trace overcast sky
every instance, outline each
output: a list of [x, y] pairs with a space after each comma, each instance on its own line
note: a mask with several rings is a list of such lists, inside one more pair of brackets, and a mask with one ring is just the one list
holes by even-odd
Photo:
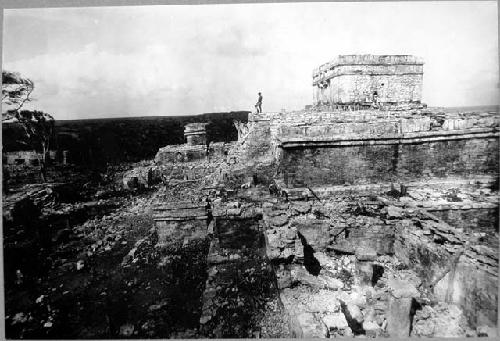
[[432, 106], [458, 106], [498, 104], [498, 23], [496, 2], [403, 2], [384, 3], [305, 3], [168, 6], [148, 6], [5, 10], [3, 36], [3, 69], [18, 72], [34, 81], [36, 102], [29, 104], [34, 108], [52, 113], [56, 119], [192, 114], [236, 110], [252, 110], [259, 90], [264, 94], [263, 111], [271, 111], [299, 109], [312, 102], [312, 69], [340, 54], [413, 54], [425, 59], [423, 101]]

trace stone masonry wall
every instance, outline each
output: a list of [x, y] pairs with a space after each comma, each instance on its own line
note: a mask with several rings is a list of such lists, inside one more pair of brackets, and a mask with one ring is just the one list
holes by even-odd
[[397, 103], [420, 102], [422, 89], [422, 74], [412, 74], [390, 75], [385, 74], [375, 75], [364, 75], [346, 74], [331, 79], [331, 85], [323, 92], [327, 97], [322, 99], [323, 102], [341, 104], [365, 102], [371, 102], [375, 91], [377, 91], [378, 101], [384, 103]]
[[427, 110], [389, 111], [366, 110], [358, 111], [262, 113], [249, 115], [249, 131], [237, 151], [241, 163], [251, 163], [260, 158], [275, 160], [284, 179], [289, 181], [289, 185], [299, 187], [305, 185], [325, 185], [362, 184], [401, 180], [405, 181], [429, 178], [441, 178], [454, 175], [462, 177], [496, 173], [498, 166], [498, 119], [495, 113], [475, 112], [447, 113], [434, 109]]
[[466, 176], [496, 173], [498, 169], [498, 141], [495, 137], [487, 139], [476, 139], [430, 142], [411, 144], [377, 145], [370, 145], [318, 148], [296, 148], [286, 150], [283, 154], [282, 162], [283, 168], [288, 174], [288, 182], [293, 186], [306, 184], [312, 186], [371, 183], [376, 182], [407, 181], [429, 177]]
[[472, 326], [486, 325], [494, 327], [497, 322], [498, 292], [498, 252], [486, 246], [477, 244], [474, 240], [443, 222], [427, 214], [427, 216], [420, 216], [419, 221], [406, 219], [400, 220], [396, 227], [395, 254], [401, 261], [417, 271], [422, 278], [428, 282], [436, 278], [445, 271], [459, 252], [463, 252], [458, 259], [457, 263], [436, 285], [433, 290], [435, 295], [438, 300], [460, 305]]

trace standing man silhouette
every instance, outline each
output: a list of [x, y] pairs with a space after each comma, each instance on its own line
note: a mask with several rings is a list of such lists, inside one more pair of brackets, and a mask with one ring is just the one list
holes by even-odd
[[261, 113], [262, 111], [262, 100], [263, 98], [261, 93], [259, 91], [258, 96], [258, 100], [255, 106], [255, 107], [257, 111], [257, 113]]

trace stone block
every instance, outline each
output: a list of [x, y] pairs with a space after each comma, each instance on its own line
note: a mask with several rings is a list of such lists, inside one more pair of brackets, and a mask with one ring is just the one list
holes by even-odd
[[364, 321], [362, 325], [362, 327], [365, 331], [367, 337], [375, 338], [376, 337], [379, 335], [381, 330], [379, 325], [376, 322], [372, 321]]
[[387, 317], [387, 330], [390, 337], [397, 338], [408, 338], [410, 335], [410, 311], [412, 302], [412, 298], [396, 298], [392, 296], [389, 299], [389, 303]]
[[330, 337], [343, 336], [347, 337], [352, 336], [352, 332], [343, 313], [338, 313], [330, 314], [323, 316], [322, 320], [328, 330]]
[[334, 292], [327, 290], [322, 289], [308, 297], [306, 304], [306, 308], [308, 312], [325, 314], [332, 313], [338, 313], [340, 310], [340, 303], [338, 297], [338, 292]]
[[483, 326], [478, 326], [476, 330], [477, 336], [480, 337], [496, 338], [498, 336], [498, 332], [496, 328], [489, 326], [481, 325]]
[[364, 321], [364, 317], [358, 305], [351, 303], [347, 303], [346, 305], [346, 309], [352, 319], [359, 323], [361, 323]]
[[294, 211], [298, 214], [307, 214], [311, 209], [311, 203], [305, 202], [294, 202], [291, 208]]
[[282, 289], [290, 287], [292, 283], [290, 271], [289, 270], [284, 268], [281, 268], [276, 271], [277, 282], [279, 290], [280, 289]]
[[328, 276], [320, 275], [319, 274], [318, 279], [323, 282], [323, 286], [327, 289], [332, 290], [337, 290], [342, 289], [344, 288], [344, 284], [341, 280]]
[[387, 282], [388, 289], [395, 298], [416, 298], [420, 296], [419, 292], [413, 284], [408, 281], [392, 278], [390, 278]]
[[377, 253], [375, 249], [367, 247], [360, 247], [355, 250], [355, 254], [357, 259], [361, 261], [373, 261], [377, 259]]
[[373, 262], [359, 261], [356, 264], [356, 270], [359, 280], [360, 285], [367, 285], [371, 286], [372, 284], [373, 272]]
[[401, 218], [403, 215], [403, 210], [400, 208], [395, 206], [389, 205], [391, 206], [387, 206], [387, 214], [388, 218]]
[[238, 216], [240, 215], [242, 210], [240, 209], [242, 208], [228, 208], [227, 211], [227, 215], [230, 216]]
[[286, 214], [283, 214], [274, 216], [268, 218], [269, 225], [275, 227], [279, 227], [283, 226], [288, 223], [289, 219], [287, 215]]

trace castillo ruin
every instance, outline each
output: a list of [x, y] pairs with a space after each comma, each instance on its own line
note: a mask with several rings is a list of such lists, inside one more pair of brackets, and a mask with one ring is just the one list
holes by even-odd
[[[93, 244], [81, 250], [74, 262], [63, 249], [61, 265], [80, 277], [87, 271], [96, 279], [78, 292], [79, 277], [58, 290], [52, 283], [38, 301], [55, 306], [56, 295], [75, 300], [61, 306], [69, 311], [82, 302], [96, 309], [85, 308], [92, 328], [84, 324], [61, 335], [75, 335], [89, 338], [110, 337], [230, 338], [439, 337], [497, 336], [498, 303], [499, 113], [481, 110], [465, 111], [427, 107], [422, 101], [424, 62], [416, 56], [342, 55], [313, 71], [313, 105], [298, 111], [250, 113], [246, 122], [234, 121], [238, 139], [228, 143], [209, 141], [210, 126], [203, 123], [188, 123], [184, 130], [185, 143], [161, 147], [153, 160], [144, 160], [117, 178], [124, 191], [123, 200], [131, 204], [75, 227], [86, 239], [98, 234]], [[12, 311], [10, 329], [15, 331], [27, 318]], [[25, 217], [4, 208], [4, 223]], [[127, 195], [139, 188], [147, 189], [140, 200]], [[103, 191], [92, 204], [98, 209], [107, 196]], [[61, 319], [42, 320], [43, 332]], [[97, 272], [99, 254], [106, 260], [104, 268]], [[95, 318], [97, 309], [106, 311], [108, 318]], [[108, 279], [112, 285], [102, 285], [99, 278]], [[117, 270], [109, 264], [118, 258]], [[133, 236], [125, 240], [125, 229]], [[53, 334], [27, 334], [47, 337]]]
[[[321, 66], [313, 72], [314, 106], [308, 111], [250, 113], [247, 123], [236, 123], [239, 141], [226, 145], [228, 153], [214, 153], [211, 159], [162, 164], [179, 179], [200, 179], [204, 185], [198, 194], [173, 202], [158, 198], [155, 209], [160, 244], [177, 237], [185, 246], [197, 238], [209, 238], [207, 279], [204, 291], [200, 328], [209, 336], [223, 337], [231, 334], [222, 318], [228, 311], [220, 300], [237, 287], [234, 281], [243, 269], [269, 275], [275, 280], [280, 312], [292, 337], [366, 336], [370, 337], [447, 336], [492, 336], [497, 325], [498, 287], [498, 115], [492, 112], [455, 112], [426, 107], [422, 102], [423, 60], [413, 56], [347, 55]], [[245, 268], [253, 258], [263, 263], [262, 268]], [[262, 326], [256, 333], [262, 337], [274, 336]], [[162, 148], [157, 155], [157, 161], [163, 162], [165, 152]], [[183, 153], [186, 146], [167, 146]]]

